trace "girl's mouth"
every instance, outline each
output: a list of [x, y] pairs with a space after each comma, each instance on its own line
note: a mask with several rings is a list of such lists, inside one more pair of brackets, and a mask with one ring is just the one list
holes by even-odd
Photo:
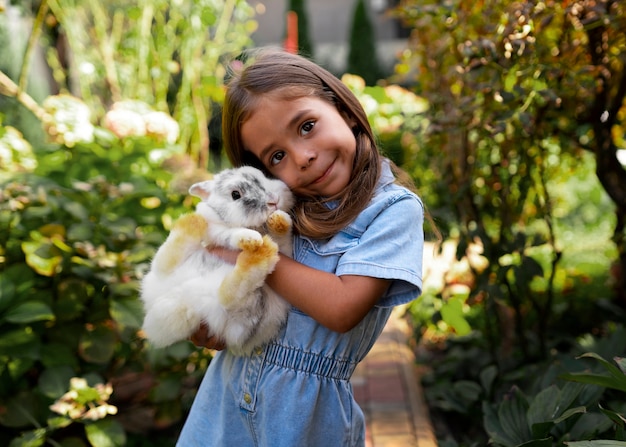
[[334, 164], [335, 163], [331, 163], [331, 164], [325, 172], [319, 177], [310, 184], [318, 184], [325, 180], [328, 176], [331, 171]]

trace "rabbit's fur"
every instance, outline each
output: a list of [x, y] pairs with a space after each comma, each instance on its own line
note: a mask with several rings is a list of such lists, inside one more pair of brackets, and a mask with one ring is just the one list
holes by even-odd
[[[149, 341], [156, 346], [166, 346], [189, 337], [204, 321], [210, 334], [221, 338], [232, 352], [245, 355], [272, 339], [285, 321], [290, 305], [264, 284], [266, 276], [272, 272], [278, 260], [278, 251], [288, 256], [292, 255], [292, 222], [288, 212], [295, 202], [292, 193], [282, 181], [266, 178], [260, 170], [247, 166], [222, 171], [212, 179], [192, 185], [189, 193], [201, 199], [194, 213], [184, 215], [177, 220], [166, 240], [156, 253], [149, 271], [142, 281], [141, 296], [145, 311], [143, 330]], [[212, 245], [242, 250], [234, 266], [207, 251]]]

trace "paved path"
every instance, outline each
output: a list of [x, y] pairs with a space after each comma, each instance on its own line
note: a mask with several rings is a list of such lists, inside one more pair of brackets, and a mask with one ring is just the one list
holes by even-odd
[[414, 356], [407, 343], [410, 332], [408, 325], [400, 315], [404, 312], [403, 308], [396, 308], [380, 337], [368, 355], [358, 366], [351, 380], [355, 395], [366, 416], [366, 447], [436, 447], [437, 444], [424, 400]]
[[[436, 447], [437, 443], [424, 399], [420, 381], [419, 370], [415, 362], [414, 354], [408, 346], [411, 330], [402, 316], [406, 310], [402, 307], [397, 307], [394, 311], [381, 336], [368, 355], [357, 367], [352, 379], [355, 396], [366, 416], [367, 443], [365, 447]], [[432, 243], [427, 243], [424, 252], [424, 289], [442, 282], [445, 274], [454, 261], [456, 248], [454, 244], [445, 243], [440, 254]]]

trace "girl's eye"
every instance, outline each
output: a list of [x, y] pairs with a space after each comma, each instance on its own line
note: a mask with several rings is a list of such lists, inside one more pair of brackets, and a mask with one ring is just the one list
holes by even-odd
[[306, 121], [301, 127], [301, 133], [304, 135], [306, 135], [312, 131], [315, 125], [316, 124], [312, 121]]
[[280, 151], [273, 154], [272, 155], [270, 159], [270, 164], [273, 166], [277, 165], [283, 159], [285, 155], [284, 152]]

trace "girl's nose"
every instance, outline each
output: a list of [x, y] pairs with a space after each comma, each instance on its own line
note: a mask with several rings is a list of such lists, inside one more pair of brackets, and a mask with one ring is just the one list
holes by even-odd
[[304, 150], [298, 155], [297, 160], [298, 166], [300, 170], [305, 170], [310, 167], [317, 157], [317, 154], [313, 151], [308, 150]]

